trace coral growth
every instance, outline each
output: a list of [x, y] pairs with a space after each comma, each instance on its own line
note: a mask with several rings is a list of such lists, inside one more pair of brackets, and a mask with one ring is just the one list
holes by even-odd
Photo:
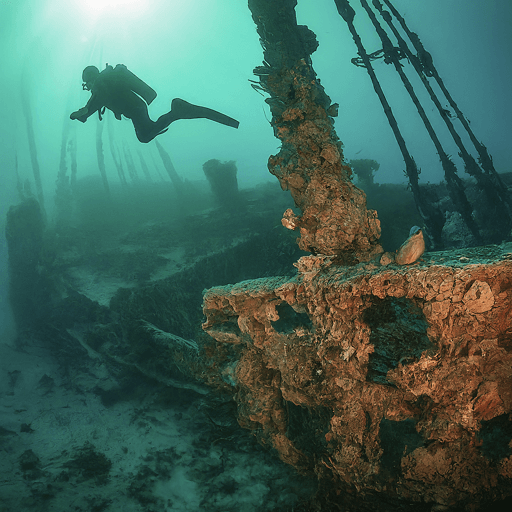
[[367, 211], [365, 194], [353, 185], [350, 179], [350, 168], [344, 164], [342, 148], [333, 126], [333, 116], [337, 116], [337, 104], [332, 104], [313, 70], [310, 56], [318, 46], [315, 35], [305, 26], [297, 25], [294, 8], [296, 0], [280, 0], [277, 5], [261, 0], [250, 0], [249, 5], [263, 45], [265, 58], [264, 65], [256, 68], [254, 72], [259, 78], [258, 88], [271, 95], [266, 101], [270, 105], [275, 136], [282, 141], [281, 151], [269, 159], [269, 169], [279, 180], [283, 190], [289, 190], [301, 214], [297, 215], [291, 210], [286, 211], [283, 225], [301, 233], [298, 242], [300, 249], [316, 254], [337, 255], [341, 263], [350, 264], [369, 260], [373, 255], [382, 251], [378, 241], [380, 234], [380, 225], [375, 211]]
[[204, 296], [205, 330], [222, 345], [238, 346], [238, 361], [224, 365], [236, 389], [240, 423], [277, 450], [283, 460], [301, 470], [314, 470], [321, 479], [329, 480], [331, 489], [338, 489], [347, 501], [352, 489], [373, 510], [388, 510], [385, 501], [423, 502], [447, 506], [476, 504], [512, 495], [512, 432], [509, 425], [512, 412], [512, 266], [509, 247], [497, 247], [493, 256], [483, 261], [478, 250], [464, 252], [464, 256], [439, 253], [434, 260], [407, 267], [361, 264], [353, 268], [334, 266], [331, 258], [310, 256], [299, 259], [297, 278], [266, 278], [208, 290]]
[[302, 60], [294, 69], [286, 70], [279, 74], [279, 81], [268, 80], [268, 86], [274, 96], [289, 98], [291, 90], [293, 99], [287, 99], [287, 104], [282, 111], [278, 108], [273, 109], [276, 136], [282, 140], [282, 148], [279, 154], [269, 158], [269, 170], [278, 177], [283, 189], [290, 191], [296, 205], [303, 212], [299, 217], [290, 210], [285, 213], [284, 226], [300, 232], [299, 246], [302, 250], [329, 255], [338, 255], [345, 264], [369, 259], [374, 254], [382, 251], [378, 243], [381, 228], [375, 212], [366, 210], [366, 199], [364, 193], [350, 182], [350, 169], [344, 164], [341, 144], [334, 131], [332, 118], [328, 114], [329, 100], [324, 94], [320, 97], [317, 84], [311, 77], [311, 69]]

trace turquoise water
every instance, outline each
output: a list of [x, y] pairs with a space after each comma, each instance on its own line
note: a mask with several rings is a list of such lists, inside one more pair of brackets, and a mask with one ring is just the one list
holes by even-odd
[[[236, 162], [238, 186], [244, 191], [260, 185], [263, 189], [246, 195], [259, 206], [266, 181], [277, 187], [276, 179], [267, 172], [267, 159], [279, 151], [280, 143], [273, 135], [266, 98], [252, 87], [253, 69], [261, 64], [264, 56], [246, 0], [138, 0], [134, 2], [115, 0], [0, 0], [0, 343], [3, 356], [1, 370], [2, 384], [13, 389], [2, 397], [2, 405], [12, 411], [22, 409], [14, 402], [23, 400], [25, 437], [30, 436], [30, 421], [43, 443], [51, 443], [43, 433], [55, 429], [61, 443], [58, 452], [72, 447], [66, 423], [82, 417], [92, 424], [105, 415], [95, 444], [107, 448], [117, 421], [93, 392], [96, 376], [89, 375], [90, 381], [80, 384], [92, 406], [74, 403], [70, 412], [68, 402], [79, 402], [77, 396], [60, 386], [59, 371], [47, 353], [13, 354], [15, 332], [8, 301], [7, 249], [3, 233], [7, 209], [20, 201], [18, 184], [37, 195], [33, 169], [34, 160], [39, 168], [48, 226], [56, 222], [55, 194], [58, 175], [73, 179], [74, 150], [76, 154], [76, 178], [81, 184], [83, 211], [101, 225], [101, 205], [97, 141], [100, 133], [104, 163], [103, 184], [108, 183], [114, 194], [126, 185], [130, 191], [121, 202], [134, 216], [156, 202], [151, 193], [160, 181], [158, 211], [178, 215], [176, 204], [167, 212], [165, 194], [172, 189], [171, 175], [206, 195], [208, 190], [202, 164], [208, 161]], [[508, 0], [428, 0], [394, 0], [394, 4], [431, 54], [440, 75], [480, 141], [486, 144], [498, 173], [512, 172], [512, 96], [510, 92], [512, 52], [512, 3]], [[344, 146], [345, 160], [377, 161], [372, 185], [387, 185], [368, 192], [368, 198], [389, 206], [389, 197], [382, 199], [389, 187], [407, 184], [402, 155], [365, 69], [351, 64], [358, 51], [332, 0], [299, 0], [296, 10], [298, 24], [306, 24], [316, 34], [320, 48], [312, 55], [313, 67], [330, 98], [340, 106], [334, 127]], [[240, 122], [238, 130], [206, 119], [179, 120], [156, 138], [170, 158], [174, 174], [163, 166], [156, 143], [140, 144], [129, 119], [118, 120], [107, 110], [101, 123], [95, 114], [83, 124], [68, 117], [86, 104], [91, 94], [82, 88], [82, 70], [91, 64], [102, 70], [108, 65], [124, 64], [158, 93], [148, 110], [152, 120], [167, 112], [174, 97], [224, 113]], [[161, 483], [158, 491], [162, 497], [173, 496], [180, 510], [200, 510], [199, 499], [224, 499], [234, 511], [242, 498], [255, 510], [270, 510], [270, 506], [283, 509], [300, 495], [289, 469], [277, 466], [267, 470], [270, 459], [240, 442], [232, 453], [229, 479], [218, 478], [224, 465], [216, 451], [198, 451], [196, 472], [217, 471], [200, 490], [166, 459], [166, 471], [173, 472], [174, 482]], [[439, 183], [444, 177], [437, 153], [394, 69], [377, 59], [375, 70], [411, 153], [421, 170], [420, 183]], [[466, 178], [457, 149], [407, 60], [402, 64], [448, 154], [452, 156], [461, 177]], [[204, 417], [192, 406], [180, 404], [172, 413], [157, 400], [141, 399], [139, 403], [175, 426], [180, 438]], [[382, 45], [358, 0], [350, 0], [357, 13], [354, 22], [368, 53], [378, 51]], [[184, 466], [201, 434], [187, 436], [176, 459]], [[262, 479], [261, 488], [249, 478], [239, 482], [240, 470], [255, 453], [254, 476]], [[40, 384], [49, 374], [59, 390], [49, 399]], [[87, 449], [91, 431], [83, 427], [75, 458]], [[8, 440], [20, 417], [12, 414], [0, 434]], [[272, 481], [282, 477], [287, 494], [276, 500]], [[133, 411], [123, 402], [118, 410], [123, 422], [130, 423]], [[147, 426], [141, 422], [126, 431], [137, 441]], [[216, 219], [195, 205], [198, 223]], [[208, 254], [208, 242], [199, 241], [191, 254]], [[133, 209], [130, 202], [144, 188], [144, 203]], [[114, 456], [124, 457], [118, 431]], [[272, 496], [267, 508], [260, 501], [261, 494]], [[125, 170], [123, 179], [114, 160], [119, 158]], [[452, 236], [462, 225], [451, 218]], [[461, 138], [476, 158], [467, 135]], [[67, 411], [57, 418], [52, 412], [60, 407]], [[239, 231], [225, 238], [238, 243]], [[381, 216], [396, 221], [395, 210]], [[17, 437], [17, 448], [24, 448], [25, 439]], [[167, 441], [160, 439], [162, 461]], [[214, 207], [210, 196], [201, 207]], [[451, 119], [454, 111], [443, 101]], [[102, 380], [102, 368], [93, 367]], [[404, 227], [404, 240], [411, 224]], [[40, 459], [53, 455], [47, 450]], [[460, 120], [452, 120], [459, 131]], [[24, 374], [17, 382], [16, 371]], [[181, 497], [191, 495], [191, 503]]]

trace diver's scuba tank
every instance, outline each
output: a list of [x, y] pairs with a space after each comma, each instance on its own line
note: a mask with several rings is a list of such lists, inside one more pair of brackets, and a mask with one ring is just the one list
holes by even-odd
[[156, 98], [157, 94], [152, 88], [130, 71], [129, 71], [125, 65], [121, 64], [117, 64], [113, 71], [120, 78], [127, 84], [130, 89], [138, 95], [145, 100], [148, 105]]

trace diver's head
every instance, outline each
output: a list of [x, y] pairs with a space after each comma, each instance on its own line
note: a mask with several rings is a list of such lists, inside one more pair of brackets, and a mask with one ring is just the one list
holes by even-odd
[[82, 77], [83, 82], [82, 86], [84, 90], [90, 90], [93, 84], [99, 75], [99, 69], [95, 66], [88, 66], [83, 70]]

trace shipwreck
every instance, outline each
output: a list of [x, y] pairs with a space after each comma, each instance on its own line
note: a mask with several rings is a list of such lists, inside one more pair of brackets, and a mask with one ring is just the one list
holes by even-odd
[[[137, 273], [135, 286], [115, 289], [107, 302], [88, 294], [75, 273], [73, 280], [61, 269], [73, 267], [68, 226], [49, 236], [39, 202], [32, 198], [10, 209], [7, 228], [11, 278], [11, 300], [19, 330], [41, 332], [60, 355], [77, 348], [110, 364], [147, 375], [166, 384], [206, 395], [217, 392], [235, 402], [237, 422], [301, 473], [316, 476], [319, 486], [308, 510], [476, 510], [512, 497], [512, 257], [510, 192], [483, 145], [471, 134], [479, 158], [459, 145], [465, 169], [480, 189], [477, 204], [426, 118], [425, 123], [445, 171], [449, 213], [421, 187], [418, 170], [373, 70], [372, 61], [381, 57], [403, 74], [401, 60], [407, 58], [428, 89], [432, 80], [442, 83], [431, 56], [389, 1], [361, 2], [383, 43], [380, 52], [367, 53], [353, 23], [356, 14], [348, 0], [335, 0], [338, 12], [352, 34], [359, 51], [354, 63], [367, 69], [402, 152], [420, 227], [423, 244], [409, 259], [397, 260], [395, 252], [385, 252], [380, 243], [381, 227], [377, 211], [367, 208], [366, 193], [354, 184], [333, 124], [337, 111], [315, 73], [311, 57], [318, 45], [314, 32], [295, 21], [296, 0], [248, 0], [263, 48], [265, 61], [255, 69], [254, 87], [264, 94], [271, 109], [274, 134], [281, 142], [280, 152], [269, 159], [268, 168], [293, 201], [282, 215], [282, 226], [253, 239], [246, 219], [246, 238], [218, 257], [211, 254], [188, 269], [150, 281], [146, 278], [159, 266], [144, 270], [132, 260], [124, 266]], [[195, 229], [202, 223], [229, 225], [245, 211], [243, 194], [236, 189], [235, 171], [229, 170], [235, 210], [221, 185], [217, 197], [219, 216], [196, 220]], [[446, 235], [450, 222], [468, 234], [464, 243], [455, 249]], [[460, 139], [447, 112], [433, 95], [454, 139]], [[404, 85], [422, 116], [423, 109], [404, 75]], [[254, 257], [254, 267], [239, 273], [241, 260]], [[396, 30], [400, 24], [412, 42], [408, 44]], [[222, 272], [222, 285], [211, 281], [213, 272]], [[171, 169], [172, 176], [184, 195], [187, 189]], [[458, 119], [465, 118], [447, 92]], [[138, 232], [137, 241], [143, 244], [146, 233]], [[219, 161], [210, 161], [207, 169], [219, 167]], [[148, 265], [148, 252], [139, 256]], [[214, 188], [215, 176], [207, 177]]]

